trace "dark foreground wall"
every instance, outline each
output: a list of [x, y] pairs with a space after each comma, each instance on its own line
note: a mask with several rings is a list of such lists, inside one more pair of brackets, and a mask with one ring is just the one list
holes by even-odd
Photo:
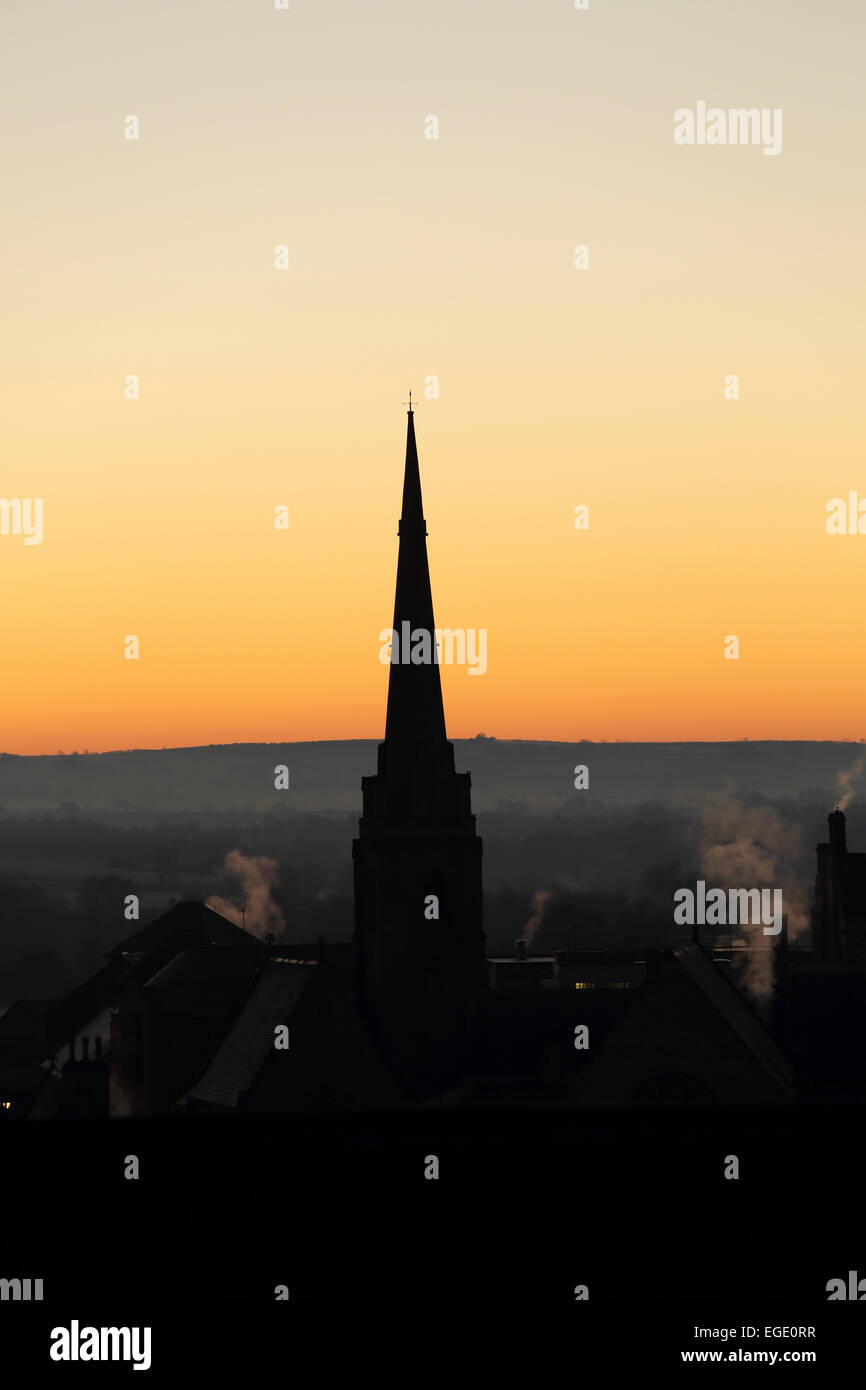
[[[153, 1326], [155, 1383], [174, 1367], [254, 1371], [302, 1350], [323, 1373], [337, 1349], [334, 1337], [363, 1319], [363, 1357], [391, 1365], [400, 1328], [427, 1327], [431, 1354], [481, 1352], [490, 1368], [509, 1354], [573, 1359], [575, 1367], [600, 1353], [612, 1370], [677, 1367], [682, 1351], [720, 1347], [695, 1337], [695, 1327], [757, 1327], [762, 1335], [726, 1346], [791, 1350], [797, 1343], [764, 1338], [764, 1326], [813, 1326], [822, 1383], [835, 1384], [851, 1337], [862, 1336], [865, 1302], [828, 1302], [827, 1281], [855, 1270], [866, 1277], [866, 1222], [860, 1198], [866, 1147], [863, 1109], [849, 1106], [795, 1106], [790, 1109], [555, 1115], [449, 1113], [251, 1120], [242, 1127], [216, 1121], [8, 1126], [3, 1136], [5, 1206], [1, 1274], [43, 1278], [43, 1304], [0, 1303], [5, 1355], [19, 1351], [27, 1368], [47, 1365], [48, 1331], [71, 1320]], [[739, 1157], [739, 1179], [722, 1176], [731, 1154]], [[139, 1179], [123, 1178], [131, 1154], [139, 1159]], [[471, 1340], [456, 1342], [456, 1328], [468, 1324]], [[574, 1300], [579, 1285], [588, 1287], [589, 1301]], [[288, 1288], [288, 1301], [275, 1301], [276, 1286]], [[436, 1155], [439, 1178], [424, 1177]], [[344, 1349], [360, 1356], [356, 1333]]]

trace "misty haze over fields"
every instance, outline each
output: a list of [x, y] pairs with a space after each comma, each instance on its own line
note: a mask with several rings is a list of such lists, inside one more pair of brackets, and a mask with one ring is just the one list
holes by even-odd
[[[178, 899], [219, 897], [226, 913], [246, 895], [248, 930], [273, 930], [290, 942], [349, 939], [352, 931], [352, 842], [361, 805], [360, 778], [375, 771], [377, 740], [357, 740], [26, 757], [0, 754], [0, 1007], [20, 995], [57, 996], [99, 965], [102, 953], [135, 929], [121, 912], [125, 895], [138, 894], [144, 923]], [[847, 805], [849, 846], [866, 850], [866, 817], [858, 802], [864, 748], [855, 743], [777, 742], [654, 744], [499, 741], [482, 737], [454, 742], [457, 769], [471, 771], [473, 805], [484, 844], [485, 927], [489, 954], [512, 950], [515, 938], [527, 933], [536, 952], [576, 945], [675, 945], [678, 938], [671, 911], [673, 889], [737, 864], [761, 865], [767, 878], [782, 884], [799, 929], [806, 927], [817, 840], [826, 840], [826, 814], [841, 799]], [[290, 789], [275, 791], [274, 768], [289, 766]], [[589, 789], [574, 789], [577, 765], [589, 768]]]

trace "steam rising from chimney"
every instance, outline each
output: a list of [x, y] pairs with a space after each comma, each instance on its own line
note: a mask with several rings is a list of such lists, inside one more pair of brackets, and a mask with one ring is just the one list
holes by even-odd
[[553, 890], [538, 890], [532, 895], [531, 906], [531, 914], [522, 932], [522, 937], [525, 941], [527, 952], [531, 948], [533, 940], [543, 920], [545, 914], [554, 896]]
[[[702, 805], [699, 838], [702, 871], [708, 882], [724, 888], [782, 887], [789, 941], [796, 939], [809, 925], [808, 893], [805, 884], [797, 882], [795, 865], [802, 848], [802, 831], [789, 825], [771, 806], [747, 807], [733, 795], [723, 795]], [[745, 950], [736, 956], [744, 989], [758, 1002], [770, 1000], [775, 984], [775, 940], [764, 935], [761, 923], [740, 925], [745, 937]]]
[[841, 794], [838, 804], [838, 810], [846, 811], [854, 795], [854, 786], [861, 776], [866, 760], [866, 753], [861, 753], [850, 768], [836, 774], [836, 784]]
[[240, 880], [243, 894], [244, 906], [240, 906], [217, 895], [210, 895], [204, 905], [263, 940], [270, 932], [278, 938], [285, 924], [282, 912], [272, 897], [272, 890], [278, 880], [279, 866], [276, 860], [263, 856], [246, 856], [237, 848], [225, 855], [224, 874]]

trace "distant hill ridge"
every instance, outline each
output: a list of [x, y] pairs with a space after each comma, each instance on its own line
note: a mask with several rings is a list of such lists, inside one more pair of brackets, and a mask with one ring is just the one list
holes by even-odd
[[[360, 778], [375, 771], [378, 739], [224, 745], [30, 756], [0, 753], [0, 806], [6, 815], [99, 813], [264, 812], [271, 810], [352, 814], [360, 812]], [[811, 797], [832, 801], [839, 795], [839, 776], [856, 768], [866, 749], [854, 741], [757, 741], [658, 743], [614, 743], [502, 740], [482, 736], [453, 740], [458, 769], [472, 772], [473, 809], [490, 812], [504, 803], [521, 803], [526, 810], [547, 811], [582, 798], [629, 805], [652, 801], [680, 805], [723, 793], [779, 799]], [[574, 769], [579, 763], [589, 768], [589, 791], [574, 790]], [[274, 769], [282, 763], [289, 767], [289, 790], [274, 790]]]

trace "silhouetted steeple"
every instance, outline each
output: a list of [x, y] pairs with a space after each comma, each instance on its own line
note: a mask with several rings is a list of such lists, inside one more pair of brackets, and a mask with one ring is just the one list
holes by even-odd
[[446, 737], [439, 664], [434, 659], [434, 618], [413, 413], [410, 404], [393, 625], [396, 641], [390, 666], [385, 740], [379, 744], [377, 774], [362, 778], [363, 810], [353, 848], [354, 872], [356, 984], [358, 1002], [374, 1037], [408, 1094], [434, 1094], [464, 1075], [469, 1024], [473, 1009], [488, 984], [482, 918], [481, 844], [471, 809], [470, 775], [455, 772], [453, 747]]
[[407, 438], [402, 509], [399, 534], [416, 522], [426, 536], [426, 527], [423, 515], [423, 508], [420, 481], [420, 474], [414, 426], [414, 413], [411, 406], [407, 413]]
[[[441, 774], [453, 773], [453, 754], [447, 742], [439, 665], [434, 659], [435, 625], [426, 543], [427, 529], [424, 519], [413, 410], [409, 408], [402, 508], [398, 531], [399, 545], [393, 626], [399, 646], [390, 667], [385, 736], [378, 770], [404, 776], [412, 767], [430, 772], [438, 765]], [[416, 656], [427, 658], [414, 663], [410, 660], [414, 649]]]

